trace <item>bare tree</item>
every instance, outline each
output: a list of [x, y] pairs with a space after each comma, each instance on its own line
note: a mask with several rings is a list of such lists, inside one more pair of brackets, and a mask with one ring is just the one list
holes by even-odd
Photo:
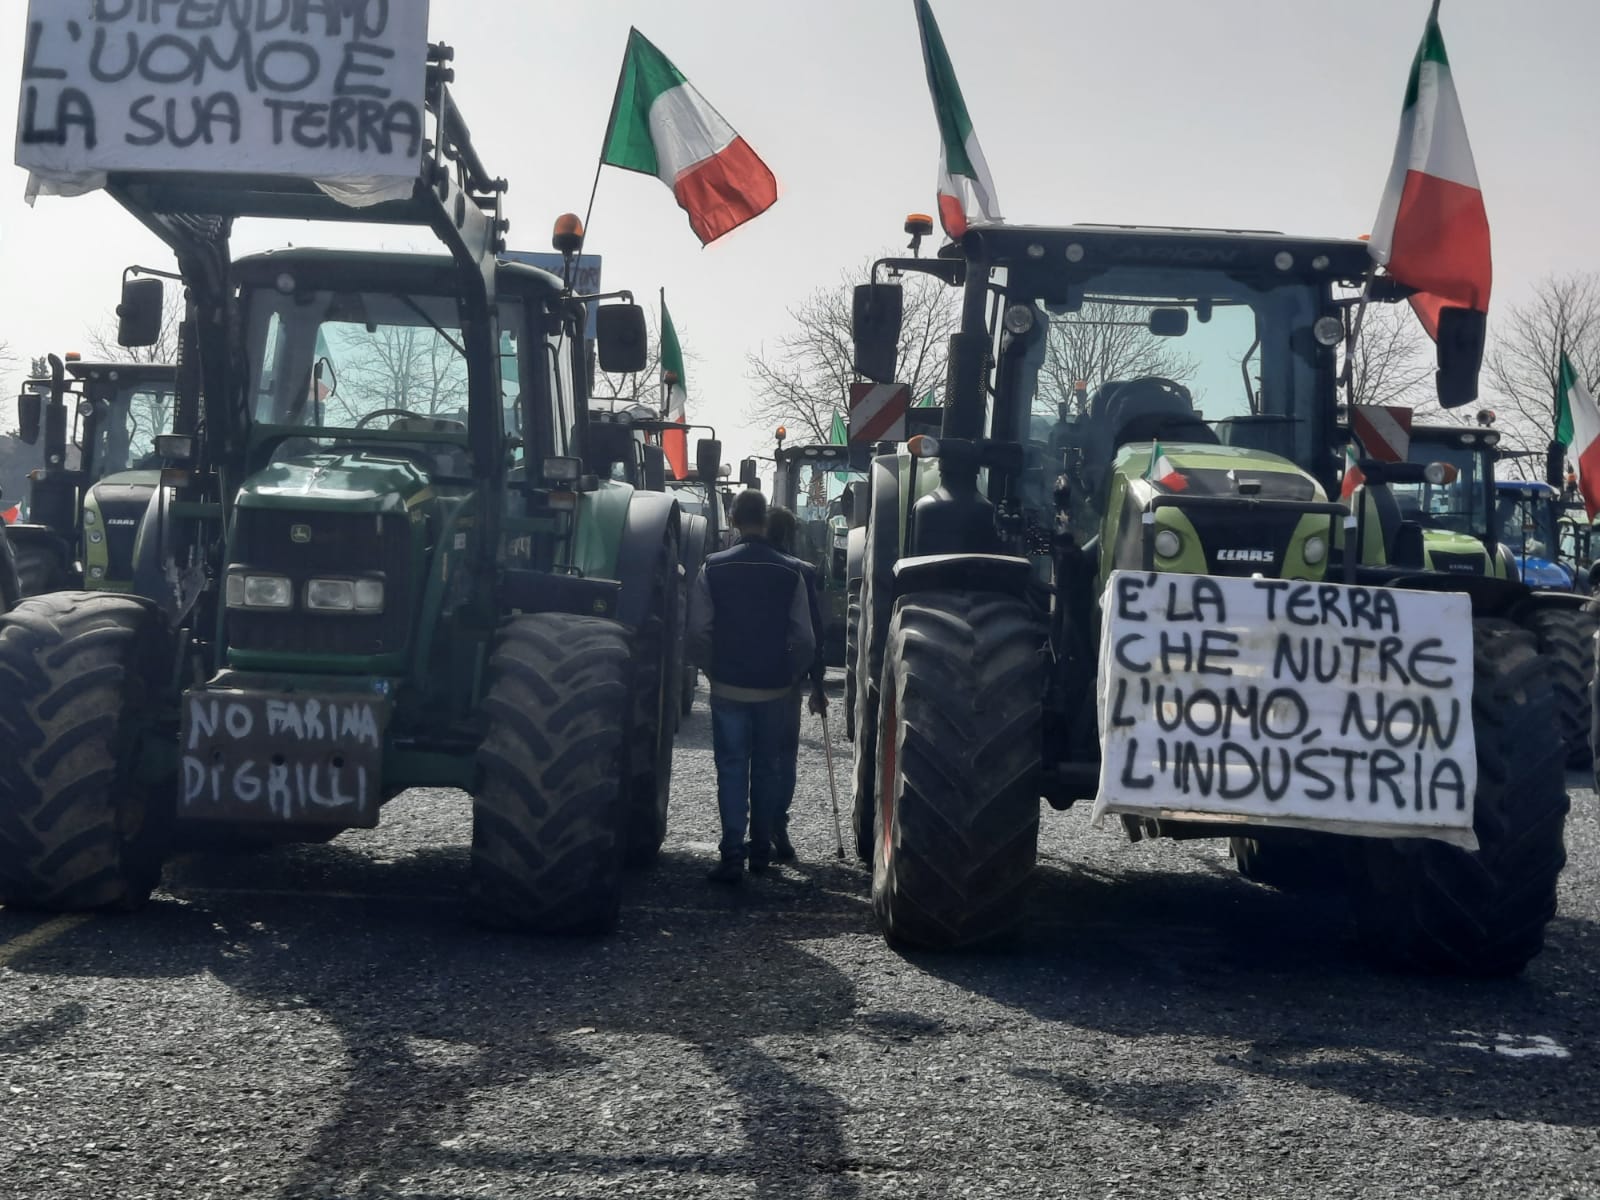
[[[660, 358], [660, 323], [657, 315], [647, 314], [648, 329], [646, 365], [641, 371], [625, 374], [607, 374], [596, 369], [591, 394], [595, 400], [603, 402], [617, 401], [627, 404], [643, 404], [659, 411], [663, 400]], [[686, 373], [690, 373], [690, 365], [697, 360], [685, 346], [684, 351]], [[682, 347], [684, 331], [675, 323]], [[692, 409], [693, 396], [691, 391], [689, 401]], [[692, 378], [686, 386], [692, 387]]]
[[1069, 416], [1082, 413], [1094, 388], [1106, 382], [1156, 376], [1183, 383], [1196, 369], [1195, 360], [1174, 350], [1148, 327], [1149, 309], [1088, 300], [1076, 313], [1050, 318], [1050, 329], [1033, 404], [1034, 415], [1056, 418], [1064, 405]]
[[147, 347], [122, 347], [116, 337], [117, 320], [114, 311], [95, 326], [86, 331], [87, 344], [90, 352], [88, 357], [95, 361], [170, 364], [177, 363], [179, 343], [179, 328], [184, 316], [184, 302], [181, 294], [169, 288], [165, 295], [160, 331], [154, 344]]
[[[870, 273], [870, 260], [859, 269], [844, 274], [839, 285], [820, 288], [788, 312], [794, 327], [776, 340], [773, 347], [747, 357], [747, 376], [754, 390], [746, 412], [753, 423], [792, 425], [794, 441], [828, 442], [834, 415], [848, 413], [849, 386], [855, 381], [851, 324], [852, 287]], [[943, 382], [948, 339], [959, 326], [959, 295], [927, 275], [912, 273], [904, 278], [903, 320], [896, 371], [897, 381], [908, 385], [914, 398], [920, 399]]]
[[343, 364], [342, 372], [322, 384], [334, 388], [326, 403], [338, 417], [330, 417], [330, 424], [352, 424], [364, 415], [385, 408], [395, 408], [426, 416], [451, 416], [466, 409], [468, 378], [465, 358], [452, 340], [429, 327], [386, 325], [362, 341], [358, 353]]
[[1435, 358], [1434, 346], [1408, 304], [1368, 304], [1362, 315], [1359, 334], [1344, 366], [1349, 367], [1348, 401], [1355, 404], [1394, 405], [1437, 409], [1433, 382]]
[[1486, 359], [1485, 379], [1494, 391], [1488, 405], [1496, 410], [1503, 439], [1530, 453], [1516, 462], [1530, 466], [1528, 474], [1543, 475], [1544, 453], [1553, 437], [1556, 418], [1555, 404], [1559, 355], [1564, 351], [1591, 393], [1600, 388], [1600, 273], [1592, 272], [1547, 276], [1536, 285], [1530, 300], [1511, 307], [1496, 323], [1495, 347]]

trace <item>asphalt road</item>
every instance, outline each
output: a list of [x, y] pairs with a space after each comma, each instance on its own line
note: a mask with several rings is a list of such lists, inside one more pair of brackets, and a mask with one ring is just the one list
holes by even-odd
[[[605, 941], [549, 942], [481, 932], [462, 917], [469, 812], [463, 796], [417, 791], [395, 803], [380, 830], [251, 857], [196, 856], [175, 864], [154, 904], [134, 917], [54, 918], [0, 910], [0, 1195], [8, 1198], [817, 1196], [1600, 1197], [1600, 806], [1576, 775], [1563, 901], [1545, 952], [1519, 981], [1489, 984], [1415, 978], [1381, 972], [1358, 957], [1338, 902], [1279, 894], [1242, 881], [1214, 843], [1126, 844], [1114, 829], [1091, 830], [1084, 813], [1045, 814], [1042, 873], [1023, 937], [1005, 952], [949, 957], [900, 955], [886, 948], [870, 920], [864, 871], [835, 859], [820, 739], [808, 717], [795, 829], [802, 862], [734, 891], [703, 883], [717, 833], [704, 694], [679, 743], [672, 833], [661, 865], [631, 880], [621, 930]], [[835, 755], [844, 787], [849, 747]]]

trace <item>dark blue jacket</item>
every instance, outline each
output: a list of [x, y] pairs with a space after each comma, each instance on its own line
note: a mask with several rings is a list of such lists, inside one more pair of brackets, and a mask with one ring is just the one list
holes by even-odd
[[785, 696], [813, 662], [816, 644], [806, 586], [798, 564], [772, 547], [764, 538], [747, 538], [728, 550], [707, 556], [691, 596], [688, 625], [689, 648], [693, 661], [702, 665], [711, 682], [713, 694], [736, 700], [759, 701]]

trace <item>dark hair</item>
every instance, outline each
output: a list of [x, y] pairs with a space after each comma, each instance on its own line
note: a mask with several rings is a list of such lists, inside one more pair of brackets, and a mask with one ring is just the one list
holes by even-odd
[[749, 489], [740, 493], [735, 497], [730, 518], [731, 524], [740, 531], [764, 531], [767, 520], [767, 499], [759, 490]]
[[793, 512], [783, 506], [772, 506], [768, 511], [766, 525], [766, 534], [769, 541], [779, 550], [785, 553], [792, 553], [795, 545], [798, 526], [798, 519]]

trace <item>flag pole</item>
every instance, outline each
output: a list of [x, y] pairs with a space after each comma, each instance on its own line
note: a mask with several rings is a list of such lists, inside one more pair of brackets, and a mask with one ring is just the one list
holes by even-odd
[[606, 151], [615, 128], [618, 111], [632, 50], [633, 40], [636, 34], [636, 27], [630, 26], [629, 34], [623, 62], [620, 67], [611, 108], [603, 139], [602, 148], [599, 155], [590, 194], [583, 221], [584, 234], [586, 239], [602, 169], [606, 162]]
[[[669, 391], [666, 379], [666, 372], [664, 364], [658, 364], [658, 387], [659, 399], [658, 406], [664, 419], [669, 416]], [[660, 329], [664, 329], [665, 314], [664, 284], [659, 290], [658, 324], [658, 342], [660, 339]]]

